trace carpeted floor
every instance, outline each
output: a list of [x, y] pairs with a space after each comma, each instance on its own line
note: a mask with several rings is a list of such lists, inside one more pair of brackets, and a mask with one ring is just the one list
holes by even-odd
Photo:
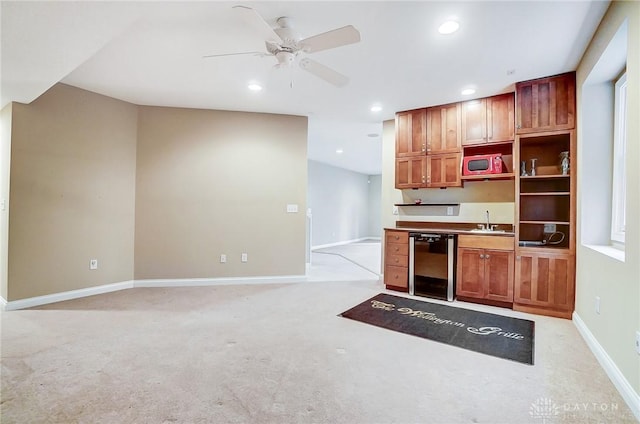
[[[364, 281], [176, 288], [138, 288], [20, 311], [2, 312], [1, 423], [554, 423], [631, 423], [636, 421], [570, 321], [500, 310], [506, 314], [536, 321], [536, 362], [533, 367], [344, 319], [338, 314], [384, 290], [378, 280]], [[494, 308], [466, 304], [462, 306], [495, 312]]]

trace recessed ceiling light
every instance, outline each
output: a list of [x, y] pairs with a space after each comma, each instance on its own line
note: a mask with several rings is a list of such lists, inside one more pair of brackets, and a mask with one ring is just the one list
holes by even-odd
[[247, 87], [248, 87], [249, 90], [254, 91], [258, 91], [262, 90], [262, 86], [260, 84], [253, 82], [254, 83], [249, 83]]
[[473, 88], [465, 88], [467, 89], [463, 89], [461, 92], [462, 95], [470, 95], [475, 93], [477, 91]]
[[382, 110], [382, 106], [377, 104], [373, 105], [372, 105], [370, 109], [373, 112], [380, 112]]
[[448, 20], [441, 24], [439, 28], [438, 29], [439, 33], [444, 34], [450, 34], [458, 30], [459, 28], [459, 23], [453, 20]]
[[366, 135], [368, 136], [366, 137], [374, 138], [379, 136], [379, 134], [377, 133], [370, 133]]
[[337, 149], [336, 152], [337, 154], [341, 154], [343, 153], [343, 149]]

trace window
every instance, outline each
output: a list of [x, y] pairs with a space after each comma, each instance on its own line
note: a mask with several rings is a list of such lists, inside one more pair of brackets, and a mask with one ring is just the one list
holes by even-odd
[[612, 201], [611, 240], [613, 245], [624, 245], [625, 241], [626, 205], [626, 171], [625, 166], [627, 107], [626, 107], [627, 79], [626, 72], [615, 83], [614, 137], [613, 170]]

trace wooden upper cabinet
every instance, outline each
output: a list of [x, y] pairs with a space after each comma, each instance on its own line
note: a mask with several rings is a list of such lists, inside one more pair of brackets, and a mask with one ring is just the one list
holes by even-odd
[[450, 152], [456, 152], [461, 150], [461, 104], [454, 104], [432, 107], [426, 109], [426, 131], [427, 154], [434, 154]]
[[396, 113], [396, 157], [418, 156], [426, 154], [426, 109], [419, 109]]
[[513, 92], [501, 95], [468, 101], [462, 103], [462, 146], [513, 141], [515, 137], [515, 126], [514, 111], [515, 103]]
[[487, 141], [491, 143], [511, 141], [515, 140], [515, 107], [514, 92], [488, 98], [487, 99]]
[[487, 142], [487, 116], [486, 99], [477, 99], [462, 103], [462, 145], [469, 145], [485, 143]]
[[395, 187], [399, 189], [458, 187], [462, 185], [460, 176], [461, 160], [461, 152], [433, 155], [427, 155], [419, 157], [396, 158]]
[[421, 156], [419, 157], [404, 157], [396, 159], [395, 180], [395, 187], [398, 189], [409, 189], [426, 187], [426, 156]]
[[458, 187], [462, 186], [461, 179], [461, 152], [450, 153], [426, 156], [427, 163], [426, 164], [426, 187], [436, 188], [449, 187]]
[[575, 93], [576, 87], [575, 72], [550, 77], [522, 82], [516, 84], [516, 111], [517, 133], [520, 134], [558, 130], [575, 129]]

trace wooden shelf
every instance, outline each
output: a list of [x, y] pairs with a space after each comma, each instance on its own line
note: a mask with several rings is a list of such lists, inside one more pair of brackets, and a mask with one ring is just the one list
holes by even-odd
[[566, 178], [570, 178], [570, 174], [565, 175], [559, 174], [552, 174], [548, 175], [524, 176], [518, 177], [522, 180], [528, 180], [545, 179]]
[[530, 220], [522, 220], [521, 219], [520, 224], [533, 224], [538, 225], [549, 224], [564, 225], [568, 225], [571, 223], [567, 221], [562, 221], [542, 220], [534, 220], [536, 221]]
[[520, 196], [566, 196], [570, 195], [570, 192], [534, 192], [522, 193], [521, 191]]
[[511, 179], [515, 178], [515, 173], [503, 173], [501, 174], [497, 174], [477, 175], [473, 175], [461, 176], [461, 180], [466, 181], [482, 180]]

